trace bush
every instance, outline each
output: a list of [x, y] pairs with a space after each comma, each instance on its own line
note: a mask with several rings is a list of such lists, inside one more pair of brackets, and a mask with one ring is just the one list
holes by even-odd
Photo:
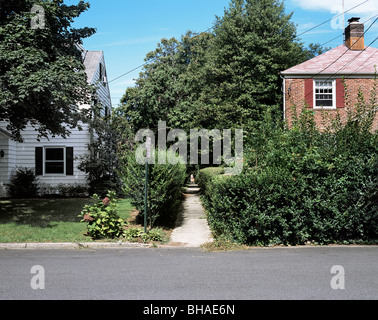
[[202, 199], [208, 214], [209, 223], [216, 236], [223, 236], [232, 241], [254, 245], [287, 244], [303, 244], [309, 241], [318, 243], [373, 242], [378, 239], [378, 132], [372, 133], [365, 124], [361, 130], [359, 122], [351, 118], [344, 124], [325, 132], [319, 132], [313, 125], [313, 115], [305, 110], [302, 116], [291, 130], [265, 123], [249, 136], [256, 136], [255, 140], [248, 141], [245, 170], [241, 175], [232, 177], [212, 176], [205, 172], [201, 173], [204, 183]]
[[117, 212], [117, 203], [116, 196], [115, 192], [110, 191], [107, 196], [107, 197], [101, 200], [97, 194], [94, 194], [92, 198], [94, 200], [94, 204], [85, 206], [79, 217], [84, 218], [80, 221], [87, 223], [87, 227], [88, 235], [94, 239], [107, 238], [118, 238], [122, 236], [124, 231], [123, 227], [125, 223], [119, 216]]
[[[185, 165], [179, 163], [172, 165], [167, 160], [167, 164], [157, 164], [149, 165], [148, 180], [148, 212], [151, 228], [156, 222], [163, 223], [170, 223], [174, 222], [180, 207], [182, 198], [181, 188], [185, 184], [186, 176], [186, 170]], [[145, 185], [145, 166], [137, 163], [134, 154], [130, 153], [124, 160], [124, 167], [122, 168], [121, 175], [124, 187], [124, 192], [126, 196], [132, 200], [132, 204], [140, 211], [139, 220], [143, 221], [144, 209]]]
[[206, 193], [206, 189], [212, 179], [216, 177], [218, 175], [220, 175], [224, 173], [224, 168], [222, 167], [209, 167], [200, 170], [198, 176], [198, 184], [201, 189], [202, 193]]
[[75, 183], [71, 184], [59, 184], [56, 186], [52, 186], [48, 184], [44, 183], [39, 183], [39, 197], [57, 198], [83, 198], [88, 197], [88, 186]]
[[15, 198], [30, 198], [37, 197], [38, 193], [38, 185], [37, 178], [33, 170], [28, 168], [20, 167], [16, 167], [13, 171], [10, 183], [7, 186], [10, 197]]

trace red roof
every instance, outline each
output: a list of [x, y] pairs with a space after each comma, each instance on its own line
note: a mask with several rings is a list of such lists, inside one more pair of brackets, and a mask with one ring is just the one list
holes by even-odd
[[281, 73], [285, 76], [296, 75], [333, 75], [335, 76], [340, 75], [344, 76], [365, 75], [374, 75], [378, 69], [378, 48], [367, 47], [363, 50], [351, 50], [343, 44], [333, 49], [300, 64], [286, 70]]

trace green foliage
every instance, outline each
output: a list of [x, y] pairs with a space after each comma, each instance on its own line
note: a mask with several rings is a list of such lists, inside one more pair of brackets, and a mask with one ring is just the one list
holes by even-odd
[[164, 235], [165, 237], [164, 231], [160, 228], [154, 228], [145, 233], [144, 232], [142, 228], [135, 227], [131, 227], [126, 230], [125, 229], [124, 235], [126, 240], [134, 242], [140, 240], [145, 243], [151, 241], [162, 242], [164, 239]]
[[224, 173], [224, 168], [222, 167], [209, 167], [201, 170], [199, 172], [197, 180], [202, 193], [207, 193], [207, 187], [210, 183], [213, 178]]
[[[223, 235], [230, 240], [253, 245], [321, 243], [369, 242], [378, 240], [378, 132], [371, 132], [372, 118], [367, 116], [377, 107], [374, 99], [366, 100], [360, 97], [358, 104], [348, 110], [349, 114], [346, 123], [341, 123], [339, 117], [333, 120], [326, 132], [320, 132], [314, 124], [314, 114], [305, 108], [294, 122], [293, 128], [289, 130], [275, 122], [270, 114], [265, 115], [265, 121], [248, 132], [245, 160], [245, 170], [241, 175], [232, 177], [218, 176], [206, 180], [205, 191], [202, 195], [203, 202], [208, 214], [209, 224], [217, 236]], [[207, 176], [204, 171], [200, 176]]]
[[[72, 128], [77, 127], [80, 116], [78, 108], [78, 103], [87, 103], [92, 89], [88, 84], [84, 65], [81, 58], [81, 54], [75, 45], [95, 33], [95, 29], [89, 28], [76, 29], [71, 27], [72, 21], [89, 8], [89, 4], [81, 1], [76, 5], [69, 5], [63, 4], [63, 0], [48, 1], [38, 0], [21, 0], [19, 1], [2, 1], [0, 17], [0, 121], [8, 121], [7, 130], [12, 133], [14, 140], [22, 141], [21, 132], [29, 122], [36, 127], [40, 136], [45, 137], [50, 134], [66, 137]], [[45, 22], [44, 28], [31, 29], [31, 20], [34, 16], [31, 12], [33, 5], [39, 5], [44, 8]]]
[[[186, 179], [186, 170], [185, 165], [179, 163], [175, 164], [170, 164], [168, 160], [166, 164], [157, 164], [149, 165], [148, 180], [148, 213], [151, 227], [158, 218], [160, 223], [171, 223], [175, 218], [178, 212], [182, 197], [181, 188], [184, 184]], [[121, 170], [120, 173], [124, 186], [124, 193], [132, 200], [132, 204], [140, 211], [139, 218], [142, 220], [144, 213], [145, 177], [145, 166], [137, 163], [134, 153], [127, 153], [124, 158], [124, 165]], [[167, 151], [167, 157], [175, 157], [175, 155], [170, 155]], [[156, 158], [159, 152], [155, 152]]]
[[124, 235], [125, 239], [129, 241], [134, 241], [143, 236], [143, 230], [140, 228], [132, 227], [125, 230]]
[[150, 230], [149, 230], [147, 234], [150, 241], [154, 241], [161, 242], [164, 240], [164, 236], [165, 236], [163, 229], [159, 228], [154, 228]]
[[118, 207], [117, 204], [116, 193], [110, 190], [108, 194], [103, 200], [95, 193], [92, 198], [95, 202], [91, 205], [85, 205], [83, 210], [79, 216], [83, 218], [81, 221], [87, 223], [87, 231], [88, 235], [94, 239], [107, 238], [118, 238], [122, 236], [124, 232], [124, 228], [123, 227], [125, 223], [123, 219], [120, 218], [117, 212]]
[[126, 122], [118, 116], [118, 112], [114, 111], [114, 115], [110, 116], [101, 116], [101, 111], [103, 107], [99, 104], [88, 110], [87, 120], [89, 125], [89, 130], [94, 133], [95, 139], [87, 146], [90, 152], [86, 155], [81, 156], [80, 161], [79, 169], [87, 174], [90, 194], [96, 193], [104, 197], [108, 190], [114, 191], [119, 195], [122, 191], [122, 183], [117, 172], [120, 170], [120, 156], [125, 148], [130, 148], [131, 135]]
[[220, 129], [245, 127], [250, 120], [261, 121], [265, 110], [273, 105], [275, 112], [281, 114], [279, 107], [282, 103], [281, 80], [279, 75], [281, 71], [307, 60], [323, 49], [316, 45], [307, 50], [297, 41], [295, 25], [291, 21], [291, 14], [286, 14], [283, 2], [274, 0], [233, 0], [225, 11], [223, 17], [217, 17], [213, 31], [196, 34], [189, 31], [179, 39], [163, 39], [154, 51], [147, 54], [145, 67], [133, 88], [128, 88], [122, 100], [122, 112], [131, 122], [136, 131], [143, 127], [156, 131], [159, 120], [166, 121], [169, 128], [179, 128], [188, 132], [192, 128]]
[[8, 192], [11, 198], [32, 198], [38, 196], [38, 185], [37, 178], [34, 171], [29, 168], [20, 167], [16, 167], [13, 171], [10, 183], [7, 186]]

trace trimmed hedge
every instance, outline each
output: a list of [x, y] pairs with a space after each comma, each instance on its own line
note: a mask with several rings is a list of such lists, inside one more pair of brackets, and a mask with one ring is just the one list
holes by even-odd
[[[157, 164], [149, 165], [148, 180], [148, 210], [149, 220], [153, 226], [155, 221], [162, 224], [170, 224], [174, 222], [182, 201], [182, 195], [181, 188], [184, 186], [186, 178], [186, 169], [185, 165], [179, 163], [172, 165], [167, 160], [167, 164]], [[122, 170], [120, 174], [123, 184], [123, 190], [126, 196], [131, 199], [133, 205], [140, 211], [139, 220], [143, 222], [144, 210], [145, 184], [145, 166], [137, 163], [133, 152], [124, 157], [123, 162]], [[176, 155], [166, 155], [173, 157]]]
[[209, 224], [216, 236], [222, 235], [231, 240], [241, 243], [253, 245], [286, 244], [303, 244], [309, 241], [324, 244], [337, 242], [356, 241], [367, 242], [376, 240], [378, 232], [378, 206], [377, 197], [378, 183], [377, 178], [372, 178], [378, 176], [378, 169], [377, 157], [374, 163], [369, 161], [353, 166], [357, 159], [340, 159], [335, 160], [334, 167], [326, 174], [322, 173], [301, 177], [281, 168], [271, 168], [259, 171], [248, 172], [238, 176], [218, 176], [207, 180], [206, 192], [202, 196], [203, 203], [208, 213]]

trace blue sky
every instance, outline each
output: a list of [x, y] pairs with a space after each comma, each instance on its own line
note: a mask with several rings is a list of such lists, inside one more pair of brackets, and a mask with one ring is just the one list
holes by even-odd
[[[225, 8], [229, 5], [229, 0], [87, 0], [91, 5], [90, 9], [75, 20], [74, 27], [81, 27], [85, 26], [97, 28], [97, 34], [83, 41], [85, 48], [89, 50], [104, 50], [113, 106], [118, 104], [127, 87], [132, 86], [142, 69], [137, 70], [115, 81], [112, 80], [133, 69], [143, 64], [146, 54], [154, 49], [161, 38], [179, 38], [189, 30], [196, 32], [203, 32], [212, 26], [216, 15], [222, 16]], [[307, 46], [310, 42], [323, 44], [329, 42], [325, 45], [334, 48], [342, 43], [343, 22], [342, 17], [325, 23], [309, 32], [308, 30], [334, 17], [342, 11], [342, 0], [285, 0], [286, 13], [293, 13], [292, 21], [297, 25], [297, 32], [302, 40]], [[366, 22], [365, 29], [369, 27], [378, 15], [378, 0], [344, 0], [344, 9], [348, 10], [358, 5], [358, 7], [345, 14], [345, 24], [350, 17], [361, 17], [361, 21]], [[369, 45], [377, 36], [378, 32], [378, 20], [366, 34], [364, 44]], [[65, 4], [76, 4], [79, 0], [66, 0]], [[372, 45], [377, 48], [378, 40]]]

